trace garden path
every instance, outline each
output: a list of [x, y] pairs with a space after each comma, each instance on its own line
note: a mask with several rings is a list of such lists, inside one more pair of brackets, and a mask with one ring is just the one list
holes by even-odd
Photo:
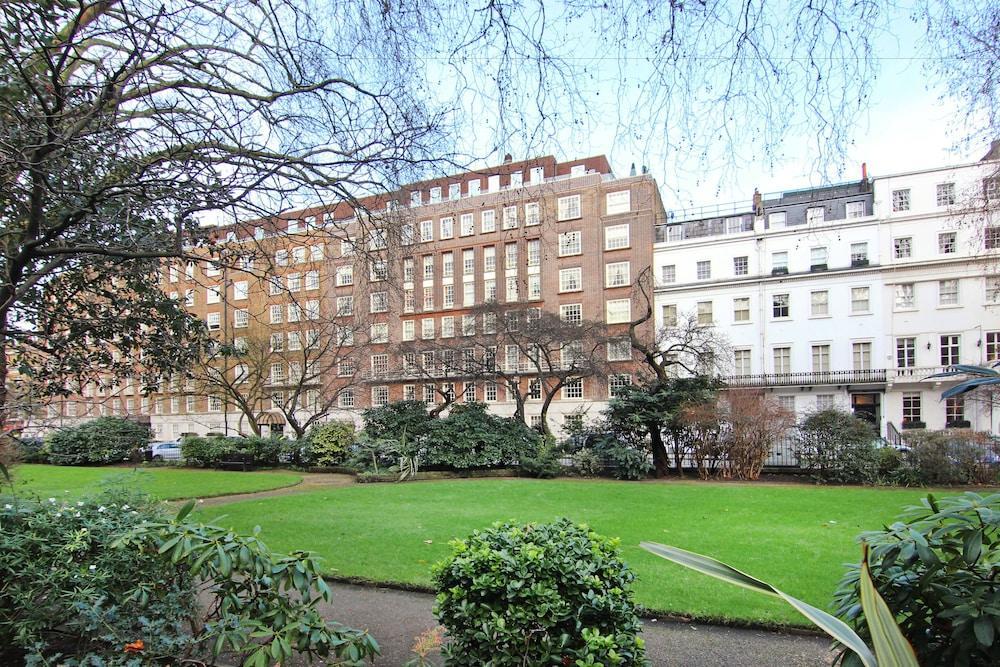
[[[199, 507], [215, 506], [240, 501], [293, 494], [319, 490], [327, 488], [347, 486], [355, 483], [353, 475], [334, 473], [296, 473], [302, 476], [302, 482], [291, 486], [264, 491], [226, 495], [203, 499], [199, 500]], [[183, 504], [182, 500], [175, 504]]]
[[[788, 667], [830, 665], [834, 656], [829, 650], [830, 642], [823, 637], [810, 634], [797, 634], [738, 628], [647, 618], [644, 622], [643, 636], [651, 664], [682, 667], [757, 667], [770, 665]], [[382, 654], [375, 664], [379, 667], [398, 667], [414, 657], [411, 648], [416, 636], [437, 625], [432, 613], [433, 595], [385, 588], [338, 583], [331, 583], [333, 603], [320, 606], [327, 618], [358, 628], [367, 629], [380, 644]]]

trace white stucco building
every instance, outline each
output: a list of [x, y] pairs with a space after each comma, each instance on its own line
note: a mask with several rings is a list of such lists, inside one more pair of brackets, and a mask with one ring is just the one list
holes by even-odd
[[940, 402], [940, 392], [952, 383], [924, 379], [956, 363], [981, 364], [1000, 359], [1000, 285], [995, 264], [1000, 243], [998, 156], [992, 152], [978, 163], [905, 173], [832, 186], [758, 196], [749, 204], [676, 212], [657, 230], [654, 257], [658, 325], [668, 324], [677, 313], [697, 313], [700, 321], [713, 323], [729, 338], [733, 355], [725, 377], [730, 386], [764, 388], [798, 414], [829, 406], [848, 408], [878, 424], [881, 433], [892, 436], [906, 422], [924, 422], [931, 430], [969, 421], [972, 427], [996, 432], [1000, 423], [992, 410], [960, 400]]

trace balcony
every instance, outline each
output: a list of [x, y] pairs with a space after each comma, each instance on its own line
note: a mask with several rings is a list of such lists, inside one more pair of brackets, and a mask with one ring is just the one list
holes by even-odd
[[886, 369], [869, 369], [867, 370], [845, 370], [822, 372], [775, 373], [763, 374], [730, 376], [722, 378], [729, 387], [765, 387], [788, 386], [867, 384], [886, 384], [887, 373]]
[[963, 376], [958, 376], [954, 378], [928, 378], [930, 376], [947, 371], [951, 367], [938, 366], [933, 367], [913, 367], [889, 369], [887, 381], [890, 388], [895, 383], [932, 383], [936, 386], [943, 382], [956, 381], [962, 380]]

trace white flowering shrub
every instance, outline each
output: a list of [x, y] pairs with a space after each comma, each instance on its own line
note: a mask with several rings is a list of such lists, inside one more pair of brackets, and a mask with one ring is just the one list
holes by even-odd
[[253, 667], [285, 662], [295, 654], [339, 660], [338, 664], [359, 664], [378, 653], [377, 643], [365, 633], [325, 621], [316, 606], [330, 596], [315, 559], [302, 552], [286, 555], [272, 554], [256, 536], [242, 536], [222, 528], [199, 524], [187, 518], [191, 504], [169, 520], [143, 497], [111, 490], [91, 500], [0, 498], [0, 665], [137, 666], [151, 664], [177, 664], [180, 658], [211, 665], [225, 652], [226, 661]]
[[143, 655], [177, 655], [193, 641], [184, 622], [194, 614], [196, 602], [192, 576], [176, 570], [166, 559], [152, 558], [137, 550], [115, 549], [110, 546], [117, 538], [147, 521], [160, 520], [157, 510], [139, 495], [111, 490], [92, 499], [76, 501], [8, 497], [0, 500], [0, 664], [137, 664]]

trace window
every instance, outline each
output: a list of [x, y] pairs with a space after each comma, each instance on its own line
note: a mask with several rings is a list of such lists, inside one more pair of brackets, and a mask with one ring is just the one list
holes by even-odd
[[777, 399], [779, 407], [783, 410], [794, 415], [795, 411], [795, 396], [783, 395], [785, 396], [778, 396]]
[[704, 260], [702, 261], [698, 261], [696, 265], [696, 277], [700, 280], [711, 279], [711, 260]]
[[985, 238], [985, 249], [995, 249], [1000, 248], [1000, 227], [992, 226], [986, 228], [984, 236]]
[[529, 203], [525, 205], [525, 226], [535, 226], [540, 224], [540, 211], [538, 203]]
[[807, 224], [823, 223], [825, 216], [825, 207], [820, 206], [818, 207], [810, 207], [806, 209], [806, 220]]
[[845, 207], [846, 219], [855, 219], [864, 217], [865, 213], [865, 206], [864, 202], [848, 202]]
[[541, 261], [541, 243], [540, 239], [532, 239], [527, 241], [527, 266], [532, 267], [539, 266]]
[[194, 262], [187, 262], [185, 269], [185, 273], [186, 279], [191, 280], [194, 278], [195, 266]]
[[629, 212], [631, 210], [630, 201], [631, 192], [628, 190], [606, 194], [606, 215], [612, 215]]
[[451, 338], [455, 336], [455, 320], [454, 316], [443, 316], [441, 319], [441, 338]]
[[820, 317], [829, 315], [829, 294], [827, 290], [811, 291], [811, 316], [816, 317]]
[[484, 269], [483, 267], [484, 272], [489, 273], [496, 271], [496, 248], [493, 246], [488, 246], [483, 249]]
[[582, 250], [582, 233], [578, 231], [573, 231], [559, 234], [559, 256], [576, 255], [581, 254]]
[[995, 304], [1000, 303], [1000, 276], [988, 276], [985, 278], [986, 282], [986, 302], [990, 304]]
[[504, 248], [505, 252], [505, 268], [509, 270], [517, 268], [518, 254], [517, 250], [518, 250], [516, 243], [507, 243]]
[[388, 292], [375, 292], [370, 295], [370, 312], [375, 313], [386, 312], [388, 309]]
[[440, 218], [440, 239], [450, 239], [454, 237], [454, 218], [452, 217]]
[[286, 376], [285, 365], [283, 362], [275, 362], [270, 364], [270, 384], [278, 384], [284, 382]]
[[340, 346], [354, 346], [354, 329], [350, 327], [346, 326], [335, 325], [334, 332], [334, 336]]
[[606, 320], [607, 324], [627, 323], [631, 321], [631, 314], [630, 310], [631, 304], [631, 299], [618, 299], [616, 300], [608, 300], [606, 303]]
[[921, 394], [917, 392], [912, 393], [904, 393], [902, 397], [903, 408], [902, 413], [902, 423], [905, 424], [911, 422], [921, 422]]
[[460, 215], [460, 235], [464, 237], [472, 235], [475, 233], [474, 218], [473, 214], [469, 213]]
[[776, 347], [772, 349], [773, 367], [774, 373], [779, 374], [787, 374], [791, 372], [790, 363], [790, 359], [791, 347]]
[[523, 186], [523, 172], [517, 171], [510, 173], [509, 178], [509, 188], [519, 188]]
[[502, 229], [504, 230], [517, 228], [518, 224], [518, 208], [515, 206], [503, 207]]
[[938, 250], [940, 254], [953, 254], [957, 252], [957, 237], [956, 232], [943, 232], [938, 234]]
[[615, 397], [620, 395], [623, 391], [625, 389], [631, 385], [631, 376], [628, 374], [611, 374], [608, 378], [609, 397]]
[[995, 201], [1000, 198], [1000, 177], [994, 177], [996, 176], [984, 179], [983, 184], [983, 188], [984, 196], [987, 201]]
[[542, 396], [542, 389], [540, 380], [534, 379], [529, 382], [526, 398], [530, 400], [540, 400]]
[[788, 251], [779, 251], [777, 252], [773, 252], [771, 258], [772, 273], [788, 273]]
[[626, 338], [610, 340], [607, 344], [607, 355], [608, 361], [629, 361], [632, 357], [632, 352], [630, 340]]
[[[221, 299], [221, 288], [218, 286], [207, 287], [206, 294], [206, 303], [211, 304], [220, 303]], [[187, 289], [185, 292], [185, 305], [190, 306], [194, 306], [194, 293], [193, 289]]]
[[491, 280], [484, 280], [484, 301], [496, 301], [498, 297], [496, 280], [489, 279]]
[[207, 314], [207, 326], [210, 331], [215, 331], [221, 329], [221, 314], [217, 312]]
[[861, 242], [857, 243], [852, 243], [850, 247], [851, 251], [851, 266], [866, 266], [868, 263], [868, 246], [867, 242]]
[[470, 281], [463, 283], [463, 305], [466, 307], [470, 307], [474, 305], [475, 299], [475, 283]]
[[945, 403], [946, 411], [946, 426], [954, 427], [965, 421], [964, 404], [964, 398], [960, 397], [947, 398]]
[[349, 316], [353, 314], [353, 296], [341, 296], [337, 298], [337, 316]]
[[[207, 291], [207, 303], [220, 303], [218, 288], [209, 288]], [[195, 306], [195, 293], [194, 289], [185, 289], [185, 306], [190, 307]], [[214, 297], [214, 301], [210, 300]]]
[[661, 281], [665, 284], [673, 283], [676, 282], [676, 269], [675, 265], [666, 265], [661, 268]]
[[441, 272], [442, 278], [452, 278], [454, 274], [454, 254], [451, 252], [446, 252], [442, 254], [442, 270]]
[[898, 310], [915, 308], [915, 300], [914, 285], [910, 283], [896, 285], [895, 290], [895, 308]]
[[500, 190], [500, 175], [489, 175], [487, 182], [487, 191], [491, 192], [495, 192]]
[[[673, 327], [677, 325], [677, 308], [676, 304], [668, 304], [662, 306], [661, 311], [662, 326], [669, 327]], [[709, 305], [709, 311], [712, 309]], [[711, 318], [709, 318], [709, 323], [711, 322]]]
[[415, 340], [415, 322], [412, 320], [404, 320], [402, 323], [402, 341], [411, 341]]
[[372, 407], [382, 407], [388, 404], [389, 400], [389, 390], [387, 386], [374, 386], [371, 391], [371, 403]]
[[[370, 332], [370, 342], [376, 344], [383, 344], [389, 342], [389, 338], [388, 323], [376, 323], [371, 325]], [[290, 333], [288, 337], [292, 337]], [[296, 333], [296, 339], [298, 336]]]
[[992, 331], [990, 332], [986, 332], [986, 362], [993, 362], [1000, 361], [1000, 331]]
[[789, 300], [790, 302], [789, 294], [776, 294], [772, 296], [772, 316], [775, 318], [786, 318], [790, 316]]
[[420, 242], [429, 242], [433, 240], [433, 220], [425, 220], [420, 222]]
[[169, 282], [177, 282], [179, 278], [178, 268], [175, 266], [170, 266], [168, 270], [168, 278]]
[[855, 314], [866, 313], [870, 312], [870, 287], [855, 287], [851, 288], [851, 312]]
[[582, 399], [584, 396], [582, 379], [574, 379], [567, 382], [564, 386], [562, 391], [564, 399]]
[[340, 243], [340, 252], [341, 258], [344, 258], [352, 256], [354, 252], [354, 240], [347, 238], [349, 239], [342, 239]]
[[496, 231], [496, 210], [486, 210], [481, 212], [481, 233], [488, 233]]
[[354, 360], [350, 359], [344, 359], [338, 362], [337, 373], [338, 377], [350, 377], [354, 375], [357, 369]]
[[894, 258], [899, 259], [910, 258], [912, 254], [912, 237], [903, 237], [894, 239], [893, 244], [894, 254]]
[[853, 370], [871, 370], [872, 366], [872, 344], [869, 342], [857, 342], [852, 344]]
[[910, 211], [910, 188], [892, 190], [892, 210], [895, 212]]
[[[290, 351], [297, 351], [302, 349], [301, 338], [299, 332], [287, 332], [287, 349]], [[373, 328], [379, 325], [373, 325]]]
[[936, 185], [936, 202], [938, 207], [954, 205], [956, 201], [955, 192], [955, 183], [942, 183]]
[[476, 319], [474, 315], [467, 314], [462, 316], [462, 336], [471, 336], [475, 335], [476, 329]]
[[580, 195], [573, 195], [559, 198], [557, 202], [558, 206], [558, 221], [562, 221], [574, 219], [581, 217], [580, 208]]
[[248, 298], [249, 294], [249, 285], [247, 281], [237, 281], [233, 283], [234, 295], [234, 300], [244, 300]]
[[628, 286], [630, 283], [630, 262], [626, 261], [606, 264], [606, 288]]
[[951, 366], [960, 363], [960, 335], [940, 335], [940, 357], [942, 366]]
[[434, 292], [433, 287], [423, 287], [423, 311], [429, 311], [434, 309]]
[[750, 299], [745, 297], [743, 298], [736, 298], [733, 300], [734, 316], [734, 322], [750, 322]]
[[812, 370], [816, 373], [826, 373], [830, 371], [830, 345], [826, 344], [812, 346]]
[[582, 268], [576, 266], [575, 268], [563, 269], [559, 270], [559, 292], [565, 292], [578, 291], [582, 290]]
[[915, 361], [916, 339], [913, 337], [896, 338], [896, 364], [897, 368], [912, 368], [916, 366]]
[[434, 277], [434, 257], [431, 255], [425, 255], [423, 258], [423, 277], [424, 281], [433, 281]]
[[630, 247], [630, 237], [629, 224], [607, 226], [604, 231], [605, 245], [605, 250], [614, 250]]
[[816, 397], [816, 409], [819, 411], [829, 410], [834, 409], [834, 396], [831, 394], [818, 394]]
[[475, 268], [475, 253], [474, 249], [465, 249], [462, 251], [463, 265], [463, 275], [473, 275]]
[[506, 279], [506, 302], [515, 302], [519, 299], [518, 290], [518, 284], [516, 276], [508, 276]]
[[[697, 303], [697, 321], [699, 325], [711, 325], [713, 322], [713, 301], [703, 301]], [[673, 319], [676, 325], [676, 315]]]
[[537, 274], [532, 274], [527, 277], [528, 297], [529, 300], [536, 300], [541, 298], [541, 277]]
[[435, 326], [434, 319], [430, 318], [421, 319], [421, 335], [422, 339], [433, 339], [434, 337]]
[[249, 311], [245, 309], [238, 309], [234, 311], [234, 328], [245, 328], [249, 326], [249, 319], [250, 321]]
[[734, 275], [739, 276], [744, 276], [748, 275], [748, 257], [746, 256], [733, 257]]
[[734, 351], [734, 375], [749, 375], [752, 373], [751, 360], [751, 350], [747, 349], [738, 349]]
[[305, 288], [307, 291], [319, 289], [319, 272], [314, 270], [306, 272], [305, 277]]
[[442, 199], [442, 188], [439, 186], [430, 188], [430, 203], [439, 203]]
[[948, 280], [942, 280], [938, 282], [939, 301], [939, 305], [943, 306], [950, 305], [957, 305], [959, 302], [959, 281], [956, 279], [950, 279]]
[[286, 311], [286, 318], [287, 322], [296, 322], [300, 321], [301, 317], [301, 306], [297, 303], [291, 303], [287, 304]]
[[768, 224], [770, 228], [775, 229], [785, 228], [786, 222], [786, 212], [775, 212], [768, 215]]
[[484, 390], [484, 400], [487, 402], [494, 402], [498, 400], [498, 395], [497, 386], [496, 382], [490, 381], [485, 383]]
[[560, 306], [560, 319], [564, 322], [574, 324], [580, 324], [582, 321], [582, 304], [565, 304]]
[[[307, 248], [303, 247], [297, 247], [293, 249], [293, 259], [295, 264], [302, 264], [307, 262]], [[378, 246], [378, 248], [385, 248], [384, 231], [379, 231], [376, 235], [382, 237], [381, 243]]]
[[296, 292], [301, 290], [302, 282], [301, 274], [297, 273], [289, 273], [286, 278], [287, 289], [291, 292]]
[[461, 183], [453, 183], [448, 185], [448, 198], [453, 201], [461, 199]]
[[336, 286], [349, 286], [353, 284], [353, 266], [348, 265], [337, 267], [335, 274]]
[[268, 288], [268, 294], [272, 296], [280, 294], [282, 291], [282, 285], [280, 277], [275, 276], [267, 278]]

